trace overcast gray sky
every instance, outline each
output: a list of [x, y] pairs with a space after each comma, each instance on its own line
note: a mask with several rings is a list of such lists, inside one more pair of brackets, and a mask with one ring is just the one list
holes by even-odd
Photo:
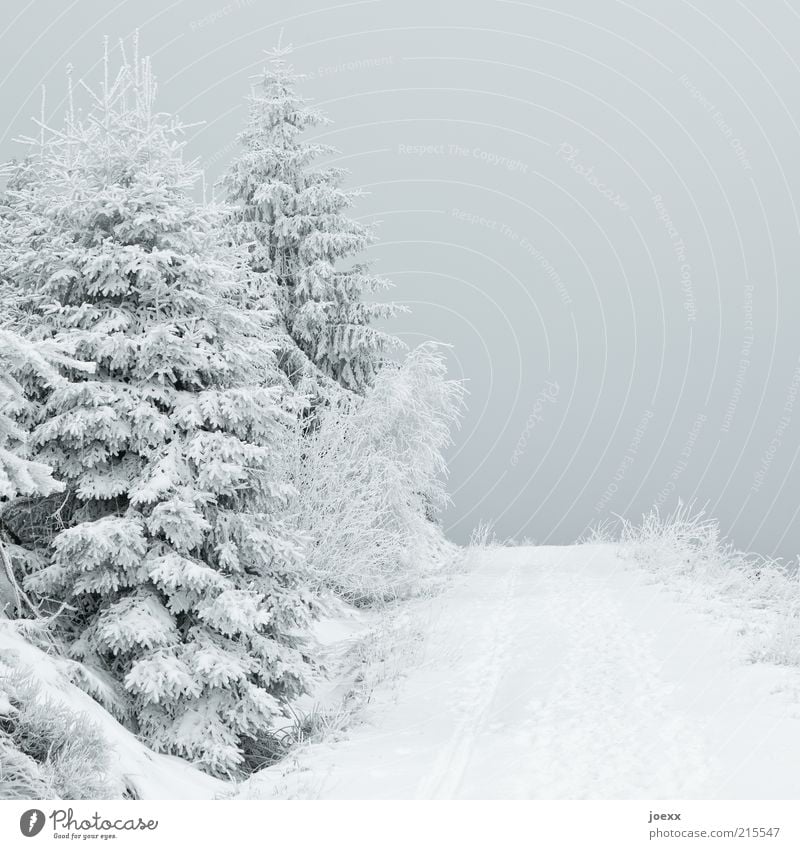
[[0, 32], [1, 158], [20, 153], [12, 138], [30, 130], [46, 82], [48, 110], [59, 110], [67, 62], [77, 76], [96, 81], [103, 36], [129, 38], [136, 28], [160, 80], [160, 105], [189, 121], [206, 121], [191, 134], [189, 150], [204, 162], [211, 181], [223, 171], [243, 119], [248, 79], [283, 30], [298, 69], [309, 74], [303, 88], [336, 122], [318, 134], [341, 150], [340, 164], [352, 170], [351, 183], [371, 191], [354, 214], [381, 223], [373, 255], [379, 272], [395, 280], [395, 298], [413, 308], [394, 328], [410, 345], [431, 337], [451, 344], [452, 374], [470, 381], [470, 409], [452, 452], [453, 506], [445, 519], [454, 537], [462, 541], [480, 519], [494, 519], [498, 535], [567, 543], [613, 512], [635, 518], [655, 502], [667, 510], [680, 498], [706, 503], [738, 546], [793, 558], [799, 551], [800, 385], [800, 221], [797, 192], [800, 181], [800, 16], [788, 2], [617, 2], [613, 0], [554, 0], [546, 5], [502, 0], [372, 0], [339, 4], [310, 0], [178, 0], [6, 2]]

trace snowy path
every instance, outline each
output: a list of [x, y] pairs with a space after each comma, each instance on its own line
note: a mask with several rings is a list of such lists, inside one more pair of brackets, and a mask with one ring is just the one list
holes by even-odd
[[283, 777], [275, 767], [253, 778], [248, 792], [257, 796], [283, 795], [345, 798], [800, 798], [800, 694], [795, 670], [748, 663], [733, 626], [694, 612], [639, 569], [620, 559], [612, 547], [508, 548], [487, 552], [477, 568], [428, 605], [423, 659], [394, 687], [377, 692], [363, 724], [351, 730], [346, 741], [311, 747]]

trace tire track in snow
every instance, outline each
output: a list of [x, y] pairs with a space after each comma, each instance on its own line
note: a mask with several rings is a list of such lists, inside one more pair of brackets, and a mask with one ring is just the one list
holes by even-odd
[[[494, 610], [490, 625], [484, 628], [485, 637], [480, 643], [487, 648], [470, 662], [470, 677], [468, 686], [460, 689], [459, 697], [468, 710], [465, 716], [456, 726], [447, 744], [436, 758], [432, 769], [420, 783], [416, 795], [417, 799], [450, 799], [455, 797], [469, 763], [474, 745], [479, 738], [505, 670], [503, 659], [508, 653], [513, 637], [513, 601], [519, 577], [519, 562], [514, 558], [507, 570], [502, 583], [504, 590], [499, 598], [492, 598]], [[488, 593], [489, 598], [496, 593]]]

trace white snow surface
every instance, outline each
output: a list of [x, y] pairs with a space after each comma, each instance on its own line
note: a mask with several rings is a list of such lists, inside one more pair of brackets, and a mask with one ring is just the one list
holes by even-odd
[[379, 685], [359, 723], [341, 740], [307, 747], [288, 760], [255, 775], [239, 790], [247, 798], [395, 799], [544, 798], [800, 799], [800, 674], [797, 669], [750, 662], [737, 620], [708, 614], [625, 559], [613, 545], [484, 549], [474, 570], [457, 578], [446, 592], [414, 608], [426, 635], [416, 664], [395, 681]]

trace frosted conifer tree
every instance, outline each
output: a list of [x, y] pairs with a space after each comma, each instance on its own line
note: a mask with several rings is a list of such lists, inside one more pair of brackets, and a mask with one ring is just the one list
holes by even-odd
[[346, 212], [360, 193], [343, 189], [344, 169], [314, 165], [320, 157], [335, 151], [328, 146], [302, 139], [303, 132], [328, 121], [295, 92], [299, 77], [285, 59], [291, 48], [279, 48], [269, 53], [269, 64], [248, 99], [249, 115], [245, 130], [237, 137], [243, 149], [223, 181], [236, 214], [233, 240], [249, 249], [251, 267], [259, 275], [274, 275], [279, 290], [279, 305], [287, 335], [281, 364], [294, 383], [313, 395], [330, 395], [330, 378], [347, 389], [361, 393], [372, 382], [385, 352], [398, 343], [395, 338], [371, 326], [374, 321], [394, 315], [399, 310], [396, 305], [367, 301], [365, 296], [388, 286], [387, 281], [372, 275], [366, 265], [359, 263], [337, 268], [337, 261], [353, 257], [363, 251], [374, 239], [371, 230], [348, 217]]
[[189, 194], [199, 174], [183, 157], [181, 124], [153, 109], [154, 85], [147, 62], [124, 63], [119, 74], [110, 78], [106, 56], [104, 79], [84, 116], [70, 105], [63, 129], [42, 132], [38, 151], [20, 168], [7, 193], [10, 212], [0, 218], [0, 275], [8, 280], [20, 323], [32, 339], [66, 342], [79, 360], [95, 364], [93, 376], [64, 365], [61, 386], [24, 388], [37, 409], [30, 441], [35, 461], [49, 465], [67, 488], [60, 516], [64, 526], [50, 541], [42, 540], [46, 564], [27, 579], [27, 589], [70, 604], [68, 628], [75, 657], [111, 672], [130, 693], [134, 726], [154, 748], [185, 756], [217, 774], [232, 774], [241, 766], [249, 745], [272, 727], [285, 699], [303, 690], [307, 664], [296, 634], [304, 629], [309, 601], [302, 584], [303, 542], [281, 516], [290, 490], [274, 472], [292, 412], [287, 412], [286, 383], [268, 339], [269, 312], [252, 310], [253, 287], [262, 287], [261, 306], [269, 297], [266, 279], [249, 281], [235, 251], [218, 243], [225, 224], [220, 210], [198, 206]]

